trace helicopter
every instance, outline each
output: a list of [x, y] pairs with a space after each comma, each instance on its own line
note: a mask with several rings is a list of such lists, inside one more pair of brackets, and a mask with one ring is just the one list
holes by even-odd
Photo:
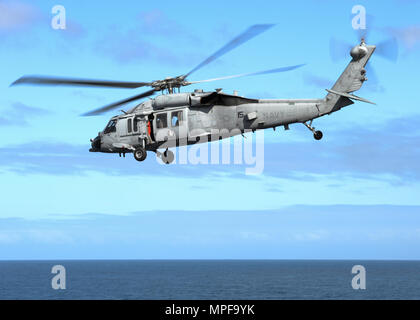
[[166, 163], [172, 163], [175, 155], [169, 148], [223, 139], [247, 132], [283, 126], [285, 130], [289, 130], [289, 124], [302, 123], [312, 132], [315, 140], [321, 140], [324, 134], [312, 126], [313, 120], [337, 111], [358, 101], [375, 104], [352, 93], [359, 90], [367, 79], [365, 66], [375, 50], [376, 45], [367, 45], [363, 39], [349, 51], [351, 60], [331, 89], [326, 89], [327, 93], [323, 99], [256, 99], [240, 96], [236, 93], [228, 94], [219, 89], [205, 93], [202, 89], [196, 89], [192, 92], [181, 92], [181, 88], [189, 85], [220, 80], [290, 71], [301, 67], [305, 64], [295, 65], [262, 71], [197, 81], [187, 81], [190, 75], [228, 52], [272, 27], [272, 24], [259, 24], [252, 26], [217, 51], [186, 74], [148, 82], [132, 82], [49, 77], [45, 76], [24, 76], [15, 81], [12, 85], [28, 84], [39, 85], [56, 85], [125, 88], [133, 89], [143, 87], [152, 87], [147, 91], [83, 114], [83, 116], [93, 116], [101, 114], [131, 102], [140, 100], [159, 92], [163, 94], [145, 101], [120, 114], [112, 117], [104, 128], [91, 142], [90, 152], [116, 153], [125, 157], [125, 153], [133, 153], [135, 159], [140, 162], [145, 160], [148, 152], [152, 151]]

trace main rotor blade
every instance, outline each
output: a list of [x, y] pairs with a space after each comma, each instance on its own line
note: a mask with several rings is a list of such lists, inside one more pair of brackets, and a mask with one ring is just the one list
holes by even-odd
[[268, 70], [250, 73], [246, 73], [237, 75], [234, 75], [217, 78], [209, 79], [205, 80], [195, 81], [188, 82], [188, 84], [193, 84], [205, 82], [210, 82], [220, 80], [250, 76], [259, 75], [273, 73], [283, 72], [290, 71], [296, 69], [305, 65], [306, 64], [299, 64], [301, 65], [297, 65], [279, 68]]
[[262, 33], [270, 28], [274, 26], [274, 24], [260, 24], [258, 25], [253, 25], [243, 33], [238, 36], [232, 40], [205, 60], [185, 75], [184, 78], [186, 78], [194, 72], [225, 54], [237, 47], [256, 36]]
[[25, 76], [20, 78], [11, 84], [11, 86], [23, 84], [46, 85], [57, 85], [80, 86], [90, 86], [101, 87], [124, 88], [138, 88], [144, 86], [148, 86], [152, 83], [144, 82], [123, 82], [119, 81], [97, 80], [78, 79], [66, 78], [59, 78], [43, 76]]
[[148, 91], [147, 91], [138, 95], [122, 100], [108, 105], [83, 114], [81, 115], [84, 116], [91, 116], [98, 115], [115, 108], [121, 105], [149, 96], [154, 94], [155, 90], [153, 89]]

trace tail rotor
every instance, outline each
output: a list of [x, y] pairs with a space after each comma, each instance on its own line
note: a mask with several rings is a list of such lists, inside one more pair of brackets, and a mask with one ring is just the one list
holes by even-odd
[[[394, 63], [397, 63], [399, 50], [396, 38], [392, 37], [377, 43], [375, 53], [382, 58]], [[330, 57], [333, 62], [336, 62], [347, 57], [353, 45], [349, 43], [332, 37], [330, 40]], [[374, 28], [372, 27], [373, 17], [367, 15], [365, 28], [355, 29], [355, 31], [358, 41], [367, 43]], [[375, 72], [370, 61], [366, 67], [367, 71], [368, 79], [367, 87], [372, 90], [377, 91], [379, 87], [379, 83], [376, 71]]]

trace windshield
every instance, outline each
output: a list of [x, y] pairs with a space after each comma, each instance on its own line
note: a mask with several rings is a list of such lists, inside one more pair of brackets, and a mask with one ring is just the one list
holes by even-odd
[[104, 130], [104, 134], [110, 133], [112, 132], [116, 132], [116, 126], [117, 120], [113, 120], [109, 121], [109, 122]]

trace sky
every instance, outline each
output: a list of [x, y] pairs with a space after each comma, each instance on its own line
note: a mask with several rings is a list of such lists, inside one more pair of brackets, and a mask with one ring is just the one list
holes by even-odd
[[[419, 0], [370, 1], [296, 1], [230, 2], [164, 1], [160, 3], [132, 1], [46, 1], [0, 0], [0, 219], [0, 259], [132, 259], [165, 258], [375, 259], [420, 259], [420, 107], [417, 96], [420, 49]], [[253, 146], [263, 151], [263, 171], [255, 175], [245, 174], [251, 164], [160, 164], [152, 153], [140, 164], [129, 154], [125, 159], [111, 154], [89, 153], [90, 142], [118, 110], [97, 117], [80, 117], [82, 113], [138, 93], [143, 90], [22, 86], [10, 87], [11, 83], [23, 75], [44, 75], [132, 81], [150, 81], [184, 74], [251, 25], [271, 22], [275, 26], [191, 75], [192, 81], [300, 64], [306, 65], [294, 71], [201, 84], [183, 90], [221, 88], [228, 93], [238, 90], [240, 95], [253, 98], [323, 98], [350, 60], [348, 55], [337, 61], [330, 56], [331, 38], [356, 45], [359, 39], [352, 27], [352, 7], [359, 4], [366, 8], [370, 29], [366, 43], [377, 44], [392, 37], [396, 38], [399, 52], [397, 61], [388, 61], [374, 53], [367, 69], [368, 82], [356, 94], [377, 103], [370, 105], [358, 102], [336, 113], [314, 120], [314, 126], [325, 134], [320, 142], [301, 124], [291, 125], [289, 132], [282, 129], [264, 131], [262, 141], [247, 135]], [[54, 5], [63, 5], [66, 11], [66, 29], [52, 29]], [[189, 146], [186, 152], [206, 152]]]

